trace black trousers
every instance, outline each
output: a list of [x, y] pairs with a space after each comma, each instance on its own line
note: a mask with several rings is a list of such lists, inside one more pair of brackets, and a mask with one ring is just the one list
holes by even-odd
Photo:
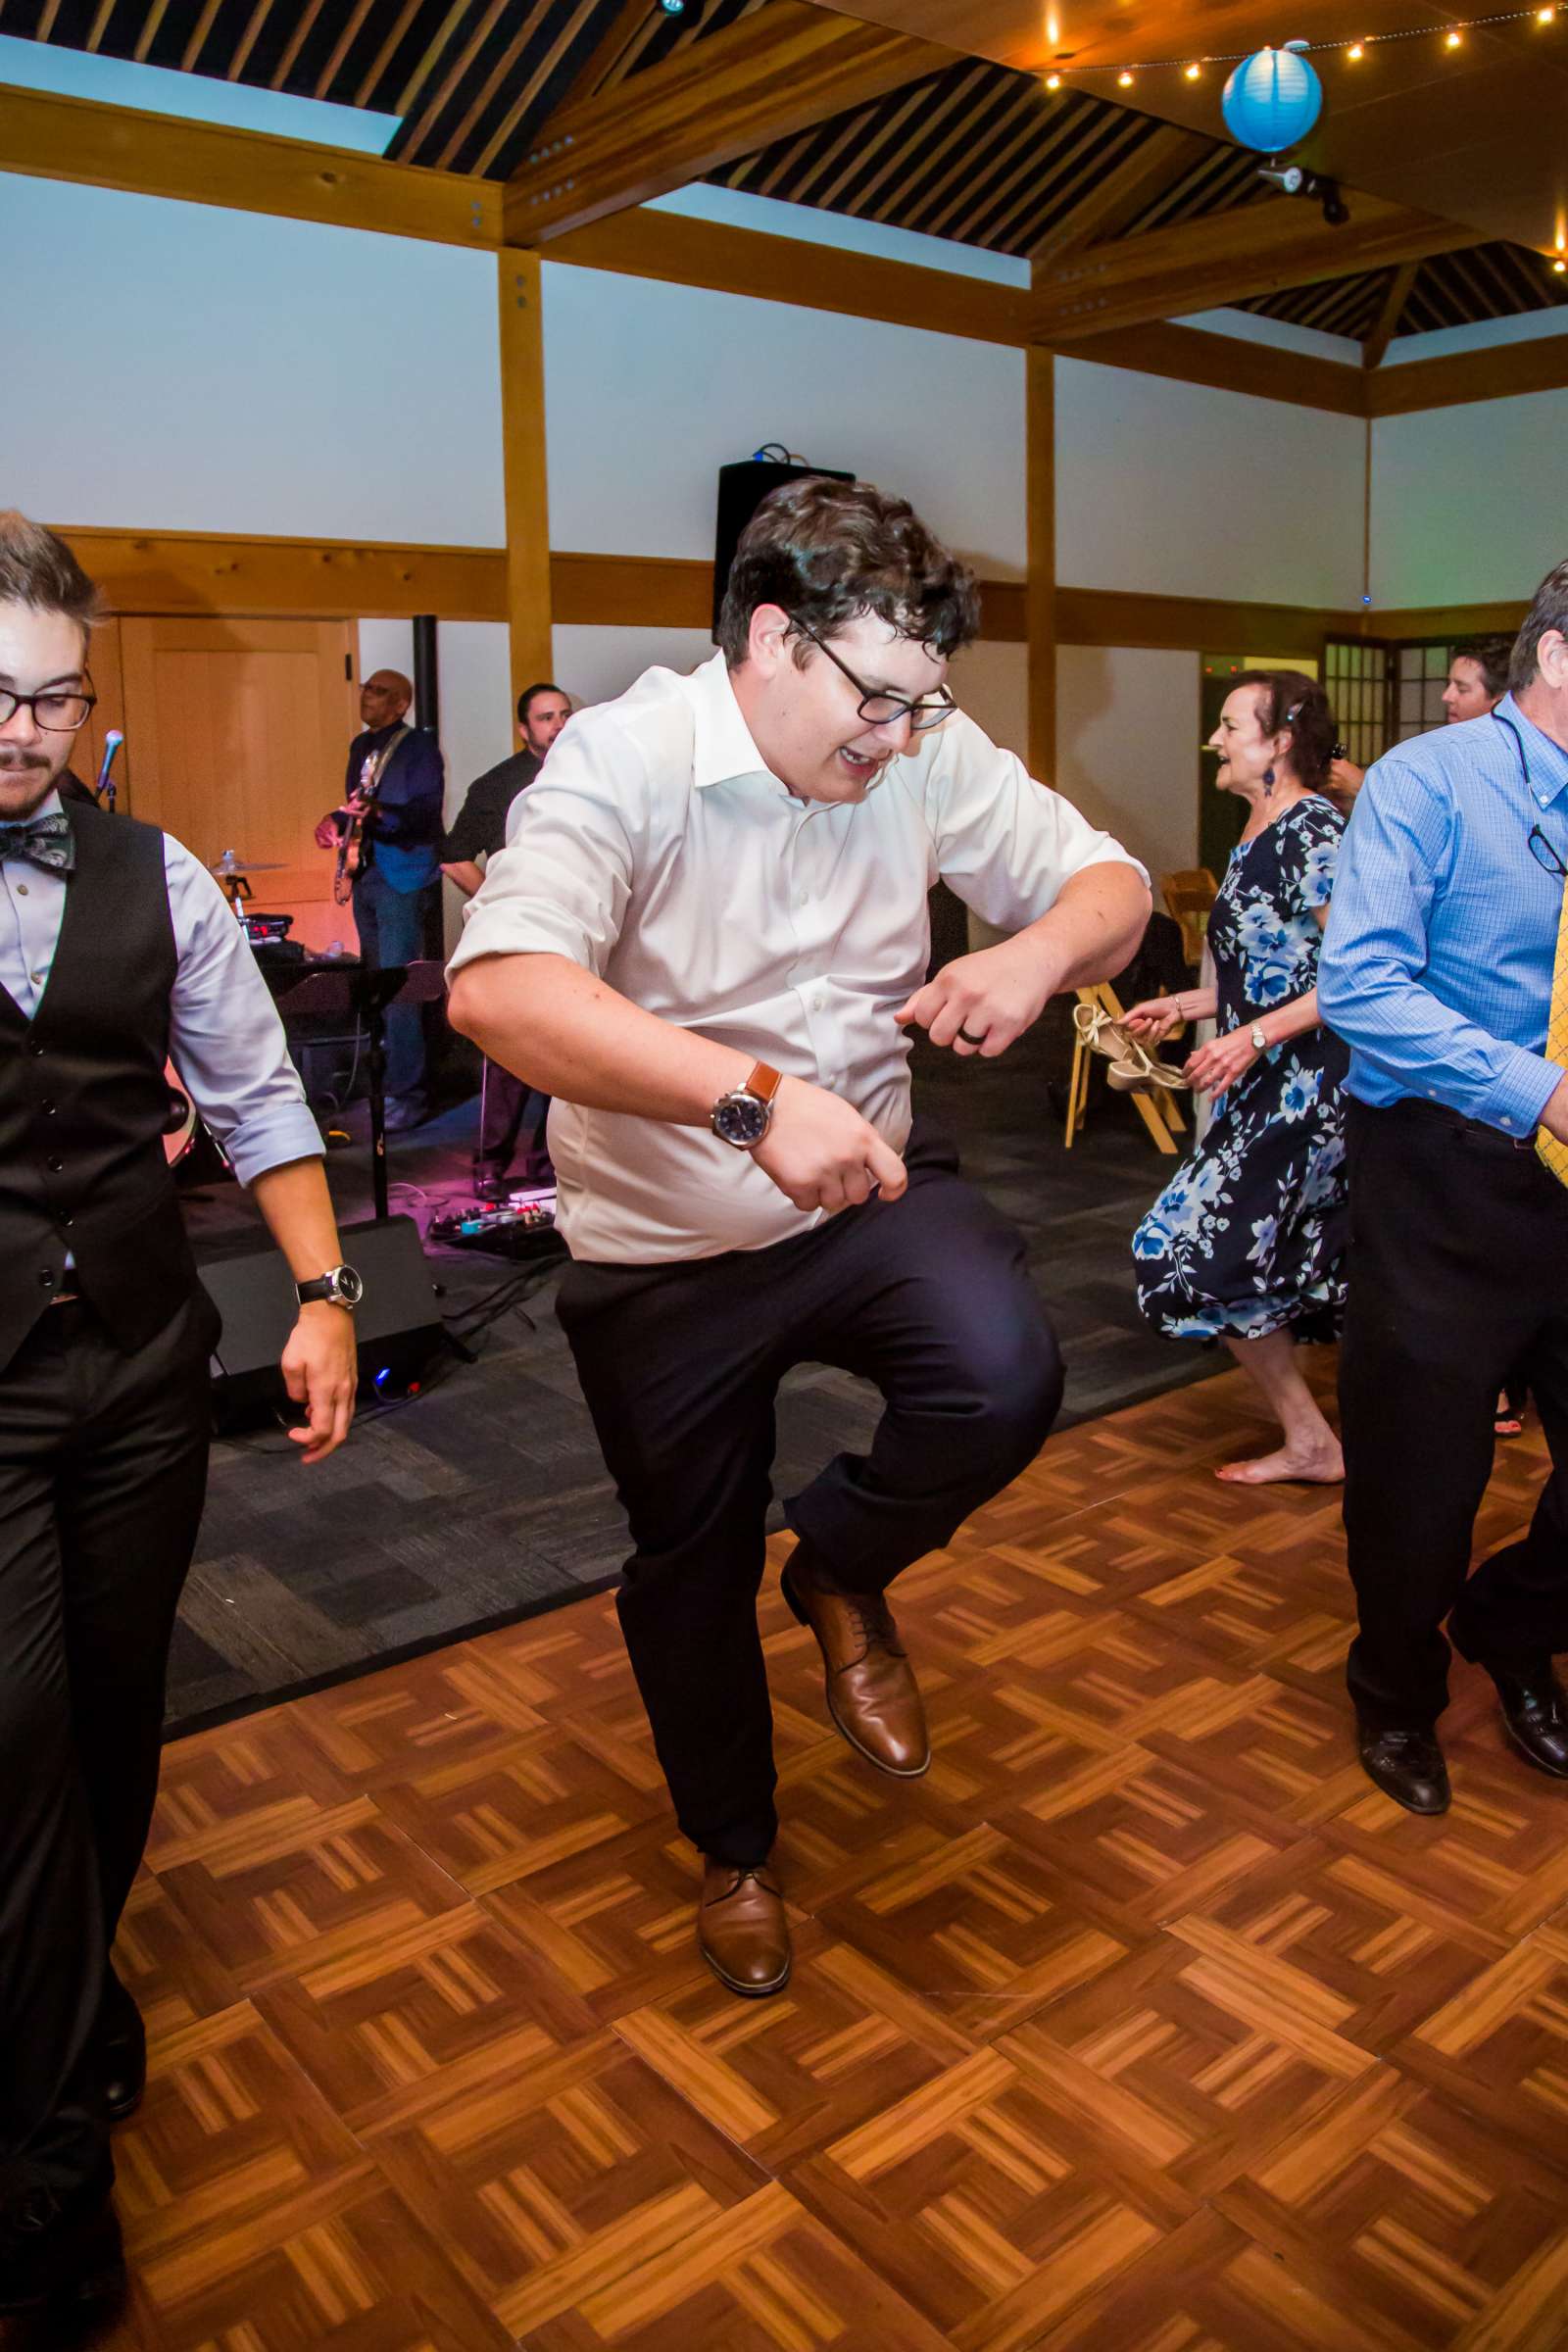
[[482, 1174], [503, 1177], [509, 1172], [520, 1144], [523, 1155], [519, 1176], [528, 1181], [548, 1175], [550, 1164], [545, 1129], [551, 1100], [500, 1064], [486, 1058], [483, 1070], [481, 1127], [475, 1165]]
[[107, 2131], [84, 2056], [105, 1984], [108, 1949], [146, 1842], [158, 1779], [167, 1658], [177, 1600], [195, 1544], [205, 1489], [211, 1416], [208, 1358], [218, 1320], [203, 1293], [141, 1350], [122, 1354], [83, 1305], [47, 1309], [0, 1380], [0, 2198], [38, 2183], [67, 2189], [93, 2178], [106, 2163]]
[[705, 1854], [741, 1865], [763, 1860], [776, 1837], [771, 1713], [756, 1607], [763, 1567], [777, 1385], [785, 1371], [808, 1359], [840, 1367], [874, 1381], [887, 1401], [868, 1455], [842, 1453], [784, 1506], [789, 1523], [841, 1587], [875, 1592], [935, 1546], [1034, 1458], [1059, 1407], [1063, 1374], [1054, 1337], [1026, 1271], [1021, 1236], [958, 1175], [951, 1150], [918, 1140], [906, 1155], [909, 1189], [898, 1202], [869, 1201], [772, 1248], [645, 1267], [574, 1262], [563, 1280], [558, 1309], [635, 1545], [618, 1604], [623, 1633], [682, 1831]]
[[[1429, 1102], [1409, 1100], [1381, 1110], [1350, 1102], [1348, 1127], [1351, 1241], [1340, 1376], [1349, 1564], [1360, 1619], [1347, 1677], [1359, 1713], [1378, 1728], [1429, 1729], [1447, 1702], [1448, 1634], [1463, 1657], [1501, 1669], [1527, 1667], [1568, 1647], [1568, 1196], [1529, 1148]], [[1536, 1395], [1553, 1464], [1528, 1534], [1468, 1573], [1474, 1520], [1493, 1467], [1496, 1393], [1517, 1364]]]

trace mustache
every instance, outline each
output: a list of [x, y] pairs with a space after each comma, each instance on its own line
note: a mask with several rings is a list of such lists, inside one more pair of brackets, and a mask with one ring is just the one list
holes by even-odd
[[50, 761], [47, 756], [20, 754], [6, 754], [0, 751], [0, 772], [26, 772], [32, 770], [48, 770]]

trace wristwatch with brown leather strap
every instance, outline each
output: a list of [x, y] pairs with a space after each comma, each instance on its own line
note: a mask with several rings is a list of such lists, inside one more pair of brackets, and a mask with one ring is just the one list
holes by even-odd
[[753, 1067], [744, 1085], [721, 1096], [713, 1106], [709, 1119], [714, 1135], [739, 1151], [752, 1151], [767, 1136], [771, 1120], [774, 1099], [781, 1082], [781, 1072], [760, 1060]]

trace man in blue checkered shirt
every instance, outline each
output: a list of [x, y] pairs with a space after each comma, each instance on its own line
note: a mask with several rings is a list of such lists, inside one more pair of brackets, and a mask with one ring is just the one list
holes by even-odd
[[[1568, 870], [1568, 562], [1544, 581], [1514, 647], [1510, 691], [1491, 713], [1398, 745], [1371, 769], [1343, 846], [1318, 983], [1324, 1020], [1352, 1047], [1348, 1131], [1352, 1234], [1341, 1376], [1347, 1528], [1360, 1625], [1348, 1664], [1363, 1764], [1376, 1785], [1415, 1813], [1446, 1811], [1450, 1790], [1435, 1725], [1446, 1703], [1449, 1643], [1494, 1678], [1507, 1736], [1530, 1763], [1568, 1780], [1568, 1707], [1551, 1657], [1568, 1646], [1568, 1191], [1536, 1152], [1538, 1130], [1568, 1142], [1568, 1071], [1546, 1053], [1554, 962]], [[1493, 1467], [1494, 1398], [1513, 1365], [1527, 1367], [1554, 1463], [1528, 1533], [1468, 1573], [1473, 1524]]]

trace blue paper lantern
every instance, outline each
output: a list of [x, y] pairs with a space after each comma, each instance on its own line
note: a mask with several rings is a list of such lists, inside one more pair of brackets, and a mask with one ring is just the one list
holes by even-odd
[[1296, 145], [1312, 129], [1322, 110], [1323, 90], [1317, 74], [1301, 51], [1303, 45], [1293, 43], [1280, 49], [1266, 48], [1245, 60], [1228, 78], [1222, 96], [1222, 112], [1227, 127], [1240, 144], [1262, 153], [1277, 154]]

